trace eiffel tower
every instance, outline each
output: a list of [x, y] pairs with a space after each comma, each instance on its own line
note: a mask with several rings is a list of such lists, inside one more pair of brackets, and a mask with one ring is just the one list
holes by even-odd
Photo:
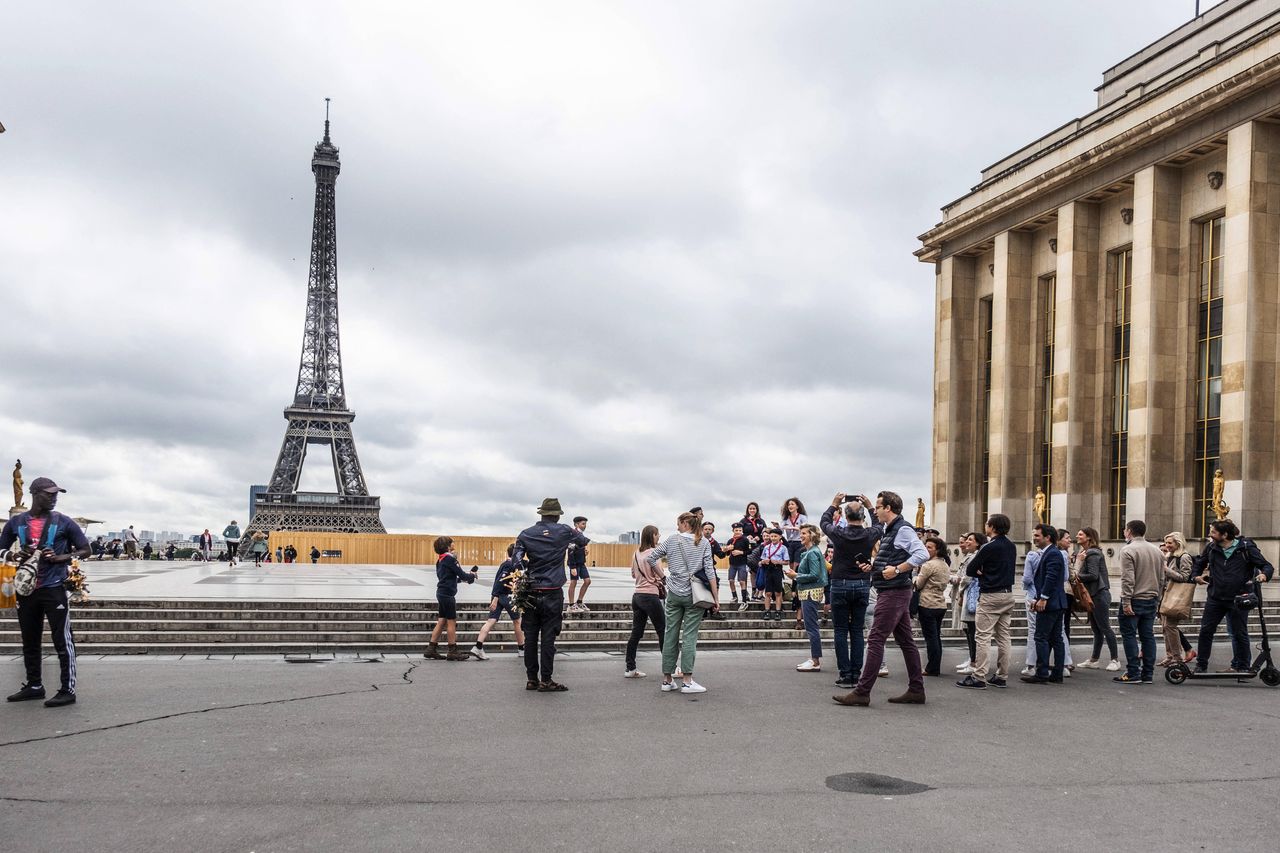
[[[307, 301], [302, 349], [294, 401], [283, 413], [289, 424], [266, 492], [255, 497], [255, 514], [246, 532], [284, 530], [386, 533], [380, 518], [380, 498], [369, 494], [355, 448], [351, 427], [355, 414], [347, 408], [340, 356], [337, 290], [335, 185], [340, 168], [338, 147], [331, 143], [327, 98], [323, 140], [315, 146], [312, 167], [316, 183]], [[331, 455], [338, 491], [334, 493], [298, 492], [298, 485], [309, 445], [328, 445]]]

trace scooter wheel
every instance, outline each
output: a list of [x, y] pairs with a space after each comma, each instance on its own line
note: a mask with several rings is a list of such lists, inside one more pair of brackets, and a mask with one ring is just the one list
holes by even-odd
[[1184, 666], [1177, 665], [1166, 668], [1165, 673], [1165, 678], [1167, 682], [1173, 685], [1180, 685], [1187, 679], [1188, 674]]
[[1260, 671], [1259, 676], [1262, 682], [1269, 687], [1273, 687], [1280, 686], [1280, 669], [1269, 667]]

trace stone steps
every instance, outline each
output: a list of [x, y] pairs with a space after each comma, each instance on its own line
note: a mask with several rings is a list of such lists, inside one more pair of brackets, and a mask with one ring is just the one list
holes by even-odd
[[[74, 606], [73, 623], [78, 650], [83, 654], [246, 654], [422, 653], [436, 620], [434, 602], [316, 601], [156, 601], [96, 600]], [[794, 628], [789, 610], [781, 622], [764, 621], [759, 604], [742, 613], [730, 606], [724, 620], [705, 620], [698, 647], [708, 649], [806, 649], [807, 636]], [[587, 614], [566, 616], [559, 646], [566, 651], [621, 651], [631, 629], [630, 602], [600, 602]], [[486, 617], [487, 606], [477, 603], [459, 604], [458, 644], [469, 648]], [[22, 647], [15, 619], [0, 619], [0, 653], [15, 653]], [[502, 652], [514, 649], [514, 634], [504, 620], [490, 633], [485, 649]], [[951, 627], [949, 614], [943, 630], [944, 643], [955, 646], [964, 643], [961, 627]], [[1018, 610], [1012, 619], [1015, 642], [1026, 637], [1025, 614]], [[1073, 640], [1083, 642], [1092, 636], [1082, 619], [1073, 624]], [[657, 649], [650, 626], [640, 646], [645, 650]], [[1267, 614], [1280, 622], [1280, 603], [1267, 603]], [[1187, 631], [1192, 634], [1202, 609], [1197, 604]], [[830, 646], [832, 629], [821, 629], [825, 644]]]

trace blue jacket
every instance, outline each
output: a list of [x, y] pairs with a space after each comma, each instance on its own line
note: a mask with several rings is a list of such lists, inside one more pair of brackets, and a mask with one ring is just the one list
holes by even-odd
[[1064, 582], [1066, 574], [1066, 563], [1062, 551], [1052, 544], [1042, 552], [1034, 576], [1034, 589], [1038, 600], [1046, 600], [1046, 610], [1065, 610], [1070, 606], [1064, 588]]
[[533, 589], [551, 589], [563, 587], [567, 580], [565, 567], [566, 552], [571, 544], [581, 548], [588, 546], [590, 541], [582, 532], [573, 527], [556, 522], [539, 522], [519, 533], [512, 559], [516, 564], [527, 563], [527, 569]]
[[438, 582], [437, 587], [437, 597], [443, 595], [452, 597], [456, 596], [459, 580], [469, 584], [475, 582], [476, 576], [462, 569], [456, 558], [452, 554], [446, 553], [438, 558], [436, 569]]

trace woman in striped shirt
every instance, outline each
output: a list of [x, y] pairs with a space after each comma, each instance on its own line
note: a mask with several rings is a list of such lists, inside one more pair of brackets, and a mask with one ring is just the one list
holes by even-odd
[[[665, 635], [662, 645], [663, 673], [662, 692], [670, 692], [679, 689], [682, 694], [705, 693], [707, 689], [693, 680], [698, 632], [704, 613], [704, 609], [694, 606], [692, 584], [703, 582], [694, 576], [700, 573], [709, 587], [713, 601], [718, 598], [710, 541], [703, 536], [701, 522], [694, 514], [686, 512], [677, 518], [677, 532], [647, 553], [646, 561], [651, 568], [656, 568], [660, 560], [666, 558], [668, 574], [667, 583], [668, 591], [665, 603]], [[678, 649], [683, 683], [678, 685], [673, 679]]]

